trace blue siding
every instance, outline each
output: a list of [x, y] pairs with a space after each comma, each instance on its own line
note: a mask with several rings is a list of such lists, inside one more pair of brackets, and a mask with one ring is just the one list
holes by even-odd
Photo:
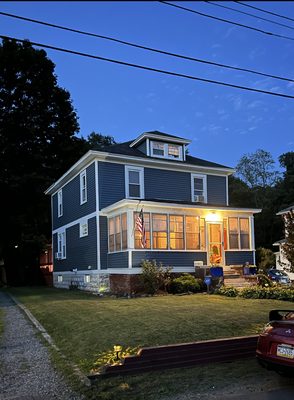
[[160, 169], [148, 168], [144, 168], [145, 192], [145, 199], [162, 199], [178, 201], [191, 201], [191, 174], [189, 173], [174, 171]]
[[99, 217], [100, 231], [100, 257], [101, 269], [107, 269], [107, 263], [108, 243], [108, 232], [107, 217], [103, 217], [101, 216]]
[[254, 264], [254, 262], [253, 251], [226, 251], [225, 253], [225, 257], [226, 265], [242, 265], [246, 263], [244, 262], [249, 262], [249, 264]]
[[141, 251], [132, 251], [132, 267], [140, 267], [142, 260], [155, 260], [159, 263], [160, 261], [164, 266], [179, 267], [185, 268], [186, 267], [194, 267], [194, 261], [203, 261], [204, 265], [206, 264], [207, 260], [207, 252], [171, 252]]
[[137, 148], [139, 150], [145, 154], [147, 154], [147, 143], [145, 139]]
[[89, 214], [96, 211], [95, 181], [95, 164], [93, 163], [88, 167], [86, 168], [87, 180], [87, 202], [81, 205], [80, 202], [80, 175], [77, 176], [62, 188], [63, 198], [63, 216], [59, 217], [57, 215], [57, 192], [53, 197], [53, 229], [55, 229]]
[[99, 195], [99, 205], [101, 209], [110, 205], [124, 198], [125, 198], [125, 168], [123, 164], [119, 164], [103, 162], [99, 162], [98, 167]]
[[208, 204], [225, 205], [226, 205], [226, 177], [221, 176], [207, 175], [207, 198]]
[[121, 252], [117, 253], [112, 253], [108, 254], [108, 268], [128, 268], [128, 252]]
[[[66, 230], [66, 259], [62, 260], [56, 260], [54, 257], [54, 271], [69, 271], [76, 267], [79, 270], [88, 270], [88, 266], [91, 266], [91, 270], [97, 269], [97, 239], [96, 218], [92, 218], [88, 220], [88, 236], [80, 238], [79, 235], [79, 224], [74, 225]], [[57, 251], [57, 234], [53, 234], [53, 257]]]

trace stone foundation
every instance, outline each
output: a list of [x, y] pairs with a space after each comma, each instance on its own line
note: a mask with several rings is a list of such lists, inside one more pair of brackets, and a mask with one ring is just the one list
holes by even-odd
[[77, 289], [86, 291], [94, 293], [100, 294], [109, 292], [110, 285], [109, 278], [109, 274], [90, 274], [78, 272], [69, 274], [70, 273], [66, 273], [59, 272], [61, 273], [55, 273], [53, 277], [53, 283], [54, 287], [58, 288], [71, 289]]

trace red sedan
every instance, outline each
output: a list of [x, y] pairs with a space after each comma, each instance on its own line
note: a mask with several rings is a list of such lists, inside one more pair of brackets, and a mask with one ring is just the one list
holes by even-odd
[[272, 310], [269, 314], [269, 323], [265, 326], [264, 331], [260, 334], [257, 345], [256, 356], [260, 364], [266, 368], [275, 370], [279, 372], [294, 372], [294, 310]]

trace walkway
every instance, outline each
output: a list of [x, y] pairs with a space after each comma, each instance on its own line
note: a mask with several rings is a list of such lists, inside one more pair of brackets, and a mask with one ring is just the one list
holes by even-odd
[[59, 373], [53, 366], [50, 360], [49, 352], [47, 348], [38, 337], [36, 329], [31, 324], [11, 299], [4, 293], [0, 290], [0, 306], [4, 311], [4, 320], [5, 328], [3, 336], [0, 339], [0, 400], [49, 400], [53, 399], [80, 400], [79, 396], [73, 393]]

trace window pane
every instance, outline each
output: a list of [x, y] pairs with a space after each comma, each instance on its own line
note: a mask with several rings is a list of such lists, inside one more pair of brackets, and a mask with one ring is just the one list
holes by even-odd
[[224, 250], [227, 250], [228, 249], [227, 236], [228, 229], [227, 224], [227, 219], [224, 219], [223, 222], [223, 230], [224, 246]]
[[175, 158], [179, 158], [180, 154], [180, 147], [175, 145], [168, 145], [168, 156], [174, 157]]
[[139, 184], [140, 182], [140, 175], [139, 171], [134, 171], [130, 170], [129, 173], [129, 183], [132, 184]]
[[205, 227], [205, 219], [201, 218], [200, 219], [200, 249], [202, 250], [206, 250], [206, 246]]
[[250, 248], [249, 233], [249, 219], [247, 218], [240, 218], [239, 223], [240, 221], [240, 243], [241, 249], [248, 249]]
[[248, 234], [249, 232], [249, 219], [247, 218], [240, 218], [240, 233]]
[[190, 250], [194, 249], [199, 250], [200, 248], [200, 244], [199, 223], [199, 218], [191, 216], [186, 216], [186, 248]]
[[173, 249], [184, 249], [184, 217], [182, 216], [170, 216], [170, 248]]
[[121, 220], [119, 215], [115, 217], [115, 249], [116, 251], [120, 251], [121, 249]]
[[166, 249], [167, 247], [167, 217], [166, 215], [158, 214], [153, 214], [152, 217], [152, 221], [153, 241], [153, 248], [156, 249]]
[[239, 249], [239, 235], [238, 222], [238, 218], [229, 218], [229, 241], [230, 249]]
[[115, 220], [114, 218], [110, 218], [108, 221], [109, 237], [109, 252], [113, 252], [114, 251], [115, 235]]
[[229, 236], [230, 249], [237, 249], [239, 248], [238, 241], [238, 234], [236, 234], [230, 233]]
[[250, 248], [249, 239], [249, 234], [242, 234], [241, 232], [240, 237], [240, 241], [241, 249], [248, 249]]
[[140, 185], [130, 184], [129, 187], [129, 196], [132, 197], [140, 197]]
[[157, 155], [164, 156], [164, 145], [163, 143], [153, 142], [152, 145], [152, 150], [154, 155]]
[[[148, 213], [143, 213], [144, 222], [145, 230], [145, 234], [146, 244], [145, 248], [150, 249], [150, 214]], [[139, 214], [135, 212], [134, 215], [135, 236], [135, 248], [138, 249], [142, 249], [141, 238], [141, 234], [136, 227], [136, 220]]]
[[121, 220], [122, 238], [122, 249], [126, 249], [127, 247], [127, 214], [125, 213], [121, 215]]
[[194, 178], [194, 189], [198, 191], [203, 191], [203, 179], [201, 178]]

